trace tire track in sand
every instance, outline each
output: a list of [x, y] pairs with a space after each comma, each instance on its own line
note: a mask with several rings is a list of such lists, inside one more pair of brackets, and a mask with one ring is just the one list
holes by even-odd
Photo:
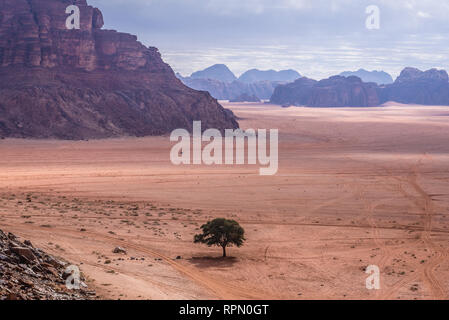
[[[420, 175], [419, 171], [419, 167], [422, 163], [422, 158], [418, 163], [410, 168], [409, 173], [405, 180], [395, 176], [386, 168], [384, 168], [391, 177], [398, 181], [407, 183], [419, 195], [417, 196], [407, 193], [401, 186], [400, 189], [401, 193], [416, 206], [419, 210], [423, 212], [423, 219], [424, 225], [420, 238], [424, 243], [428, 249], [432, 250], [434, 255], [431, 259], [422, 265], [418, 265], [418, 269], [421, 269], [424, 279], [428, 284], [434, 299], [447, 299], [447, 291], [434, 274], [439, 265], [444, 262], [447, 256], [447, 250], [436, 244], [431, 240], [432, 224], [432, 220], [434, 212], [433, 198], [418, 184], [418, 179]], [[419, 278], [419, 274], [414, 274], [399, 281], [389, 289], [387, 293], [382, 297], [385, 299], [391, 299], [395, 293], [396, 293], [408, 283], [415, 281]]]

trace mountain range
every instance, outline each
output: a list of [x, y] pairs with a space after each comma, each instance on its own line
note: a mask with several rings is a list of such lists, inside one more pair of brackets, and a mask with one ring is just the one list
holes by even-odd
[[389, 101], [393, 101], [406, 104], [437, 105], [449, 105], [449, 78], [447, 72], [443, 70], [431, 69], [424, 72], [415, 68], [405, 68], [401, 73], [394, 83], [380, 86], [372, 82], [363, 82], [361, 78], [354, 76], [345, 77], [341, 76], [335, 76], [319, 81], [306, 78], [299, 79], [292, 83], [278, 86], [270, 99], [271, 103], [283, 105], [291, 105], [317, 107], [364, 107], [377, 106]]
[[237, 80], [237, 78], [234, 74], [226, 65], [222, 64], [216, 64], [214, 65], [209, 67], [203, 70], [195, 72], [191, 74], [190, 78], [195, 79], [208, 79], [220, 81], [225, 82], [232, 82], [236, 80]]
[[254, 96], [260, 99], [269, 99], [278, 85], [291, 82], [301, 77], [299, 73], [293, 70], [287, 70], [277, 71], [271, 70], [263, 71], [256, 69], [249, 70], [243, 73], [238, 79], [234, 74], [225, 64], [217, 64], [203, 70], [195, 72], [189, 77], [184, 77], [177, 73], [178, 78], [186, 85], [196, 90], [207, 91], [215, 98], [221, 100], [233, 100], [238, 97], [247, 96], [249, 97]]
[[[77, 139], [100, 138], [119, 136], [141, 136], [166, 134], [177, 128], [192, 130], [192, 120], [202, 120], [202, 128], [215, 128], [220, 129], [237, 128], [238, 124], [232, 112], [223, 108], [209, 93], [196, 91], [182, 84], [176, 77], [170, 66], [163, 62], [157, 48], [143, 46], [134, 35], [103, 29], [103, 16], [99, 9], [89, 6], [85, 0], [1, 0], [0, 7], [0, 137]], [[80, 29], [68, 30], [66, 26], [66, 7], [73, 4], [80, 8]]]

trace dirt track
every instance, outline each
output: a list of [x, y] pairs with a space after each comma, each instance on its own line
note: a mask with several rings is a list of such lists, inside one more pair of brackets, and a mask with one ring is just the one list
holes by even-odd
[[[213, 299], [447, 299], [449, 295], [449, 264], [447, 260], [449, 239], [449, 146], [447, 142], [449, 123], [443, 107], [392, 106], [369, 109], [326, 109], [282, 108], [249, 104], [230, 106], [239, 117], [243, 128], [280, 128], [280, 162], [278, 175], [271, 177], [258, 176], [258, 166], [214, 167], [201, 166], [183, 167], [172, 166], [168, 159], [170, 144], [167, 137], [80, 142], [0, 140], [0, 227], [29, 239], [47, 251], [78, 263], [102, 298], [169, 299], [199, 298]], [[192, 244], [192, 238], [201, 224], [211, 218], [220, 216], [236, 218], [246, 228], [248, 241], [243, 248], [229, 251], [234, 258], [219, 260], [220, 250]], [[381, 291], [366, 290], [364, 268], [373, 264], [381, 268]], [[126, 247], [129, 255], [121, 256], [111, 253], [115, 246]]]

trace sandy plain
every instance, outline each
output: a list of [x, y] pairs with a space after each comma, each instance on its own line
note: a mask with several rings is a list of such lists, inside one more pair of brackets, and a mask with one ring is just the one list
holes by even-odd
[[[257, 166], [173, 166], [169, 159], [171, 144], [168, 137], [129, 138], [91, 141], [47, 141], [8, 139], [0, 141], [0, 228], [32, 241], [36, 246], [79, 265], [100, 298], [105, 299], [447, 299], [449, 295], [449, 108], [443, 107], [407, 106], [392, 104], [377, 108], [328, 109], [290, 108], [258, 104], [224, 104], [236, 113], [242, 128], [276, 128], [280, 129], [279, 170], [276, 176], [259, 176]], [[220, 249], [192, 244], [192, 238], [202, 224], [213, 217], [235, 218], [245, 228], [248, 240], [243, 248], [230, 248], [231, 259], [220, 259]], [[381, 271], [381, 290], [366, 290], [367, 265], [378, 265]], [[117, 245], [129, 251], [126, 256], [111, 253]]]

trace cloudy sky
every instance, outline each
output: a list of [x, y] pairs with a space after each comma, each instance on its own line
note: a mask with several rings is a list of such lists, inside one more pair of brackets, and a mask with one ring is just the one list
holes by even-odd
[[[186, 75], [216, 63], [225, 63], [238, 75], [250, 68], [269, 69], [294, 69], [306, 76], [319, 79], [347, 70], [356, 70], [362, 67], [371, 70], [384, 70], [396, 77], [403, 67], [410, 66], [426, 69], [434, 67], [449, 69], [449, 0], [88, 0], [89, 4], [99, 7], [105, 16], [105, 27], [138, 35], [140, 41], [147, 45], [159, 47], [164, 59], [179, 73]], [[380, 29], [371, 30], [366, 28], [366, 8], [371, 4], [380, 8]]]

